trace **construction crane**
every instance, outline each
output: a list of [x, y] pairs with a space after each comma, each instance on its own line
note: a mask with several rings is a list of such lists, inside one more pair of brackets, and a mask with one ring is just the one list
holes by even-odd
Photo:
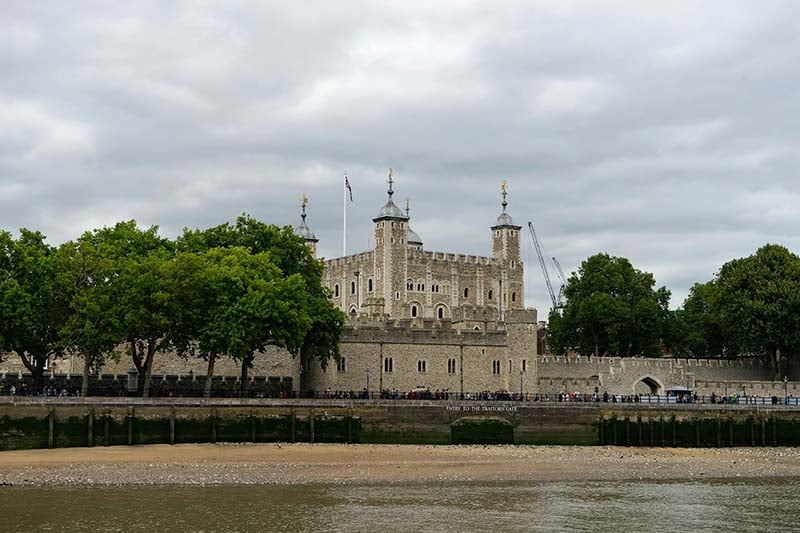
[[552, 257], [559, 277], [562, 283], [557, 295], [553, 288], [542, 247], [540, 243], [533, 225], [529, 220], [528, 225], [529, 229], [537, 254], [539, 262], [551, 300], [553, 308], [558, 311], [563, 307], [562, 298], [565, 285], [564, 276], [559, 263]]
[[563, 295], [566, 284], [566, 278], [560, 263], [556, 257], [552, 256], [551, 258], [556, 268], [556, 271], [561, 282], [561, 284], [557, 298], [557, 301], [561, 303], [563, 298]]

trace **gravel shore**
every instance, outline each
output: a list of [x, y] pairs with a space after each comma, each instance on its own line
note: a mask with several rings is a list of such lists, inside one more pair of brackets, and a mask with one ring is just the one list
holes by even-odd
[[190, 444], [95, 448], [75, 448], [0, 452], [0, 484], [19, 486], [79, 485], [84, 486], [292, 484], [325, 483], [395, 483], [443, 481], [577, 481], [585, 480], [743, 478], [787, 476], [800, 477], [800, 448], [737, 448], [703, 449], [591, 447], [351, 445], [333, 444]]

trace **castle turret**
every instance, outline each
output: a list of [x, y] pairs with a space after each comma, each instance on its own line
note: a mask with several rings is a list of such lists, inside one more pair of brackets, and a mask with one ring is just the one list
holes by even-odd
[[407, 244], [413, 249], [422, 250], [423, 243], [419, 235], [411, 228], [410, 223], [410, 199], [406, 198], [406, 216], [408, 220], [408, 227]]
[[492, 227], [493, 257], [500, 267], [500, 278], [497, 282], [498, 295], [501, 294], [500, 308], [501, 320], [506, 309], [520, 309], [524, 308], [523, 268], [520, 259], [520, 234], [521, 226], [515, 225], [512, 218], [507, 211], [507, 185], [504, 180], [501, 187], [502, 193], [502, 213], [497, 217], [496, 224]]
[[306, 220], [307, 216], [306, 211], [306, 206], [308, 202], [306, 195], [303, 195], [301, 199], [302, 200], [301, 209], [301, 223], [296, 227], [294, 229], [295, 234], [303, 238], [306, 244], [310, 249], [314, 257], [316, 257], [316, 246], [318, 241], [313, 232], [307, 224]]
[[393, 173], [390, 168], [388, 183], [388, 200], [373, 220], [375, 224], [375, 252], [374, 256], [377, 288], [384, 300], [384, 312], [391, 315], [394, 309], [398, 307], [401, 301], [405, 301], [404, 297], [407, 260], [408, 218], [393, 201]]

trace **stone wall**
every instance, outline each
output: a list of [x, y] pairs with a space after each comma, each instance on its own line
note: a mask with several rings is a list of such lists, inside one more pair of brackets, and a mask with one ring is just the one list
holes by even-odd
[[[663, 394], [666, 389], [672, 387], [688, 387], [700, 394], [722, 394], [727, 387], [734, 393], [735, 383], [758, 382], [771, 382], [772, 370], [759, 359], [741, 359], [733, 360], [711, 359], [700, 360], [688, 359], [557, 356], [543, 356], [538, 359], [539, 392], [547, 393], [570, 392], [593, 393], [596, 386], [600, 392], [607, 391], [614, 394], [656, 393]], [[774, 382], [769, 391], [778, 386], [783, 390], [783, 382]]]
[[535, 389], [536, 337], [536, 310], [517, 310], [509, 313], [507, 323], [476, 331], [462, 323], [453, 324], [448, 321], [394, 321], [353, 323], [345, 329], [340, 346], [343, 362], [331, 363], [324, 369], [316, 364], [309, 373], [308, 386], [316, 390], [359, 391], [369, 386], [370, 390], [396, 390], [406, 392], [417, 389], [444, 390], [469, 393], [505, 390], [519, 393], [521, 384], [523, 392], [533, 393]]

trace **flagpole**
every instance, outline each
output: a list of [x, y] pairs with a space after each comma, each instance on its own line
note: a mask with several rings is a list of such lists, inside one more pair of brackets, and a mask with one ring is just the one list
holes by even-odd
[[[347, 198], [347, 191], [346, 182], [343, 182], [343, 238], [342, 257], [346, 256], [346, 226], [347, 218], [346, 214]], [[345, 172], [344, 177], [346, 181], [347, 178]]]

